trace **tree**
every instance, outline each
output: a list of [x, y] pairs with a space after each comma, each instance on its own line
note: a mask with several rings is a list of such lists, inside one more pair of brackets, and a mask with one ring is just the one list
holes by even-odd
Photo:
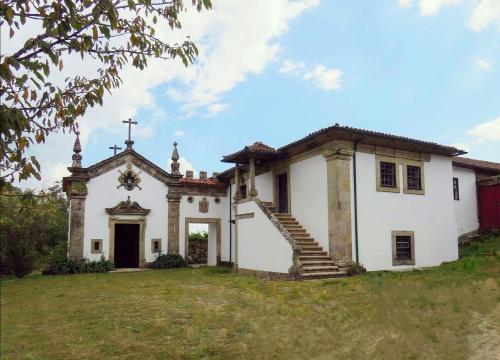
[[30, 273], [52, 251], [59, 247], [63, 248], [67, 240], [67, 227], [68, 223], [67, 202], [59, 184], [42, 193], [36, 194], [28, 190], [24, 191], [13, 187], [11, 191], [0, 192], [0, 274], [14, 274], [20, 277]]
[[[35, 156], [28, 157], [25, 153], [31, 144], [44, 142], [46, 137], [54, 131], [75, 131], [78, 125], [76, 120], [83, 115], [89, 106], [102, 105], [104, 92], [110, 92], [121, 85], [120, 73], [126, 63], [131, 62], [132, 66], [142, 70], [146, 68], [149, 60], [153, 58], [168, 59], [180, 58], [186, 66], [194, 61], [199, 52], [194, 43], [188, 38], [182, 43], [168, 44], [156, 36], [155, 26], [166, 23], [172, 30], [182, 28], [178, 15], [186, 9], [182, 0], [4, 0], [0, 4], [0, 26], [8, 28], [10, 38], [27, 26], [40, 25], [43, 31], [31, 37], [14, 54], [0, 55], [0, 173], [0, 186], [8, 180], [14, 181], [16, 174], [19, 180], [33, 176], [40, 180], [40, 165]], [[90, 57], [101, 65], [93, 79], [77, 74], [66, 79], [63, 84], [55, 84], [51, 79], [54, 70], [64, 68], [63, 57], [75, 53], [83, 59]], [[211, 8], [211, 0], [191, 0], [197, 11]]]

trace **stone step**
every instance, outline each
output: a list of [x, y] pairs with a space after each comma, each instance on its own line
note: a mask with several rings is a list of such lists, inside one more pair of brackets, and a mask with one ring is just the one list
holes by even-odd
[[338, 271], [338, 268], [339, 267], [330, 265], [331, 266], [303, 266], [303, 268], [306, 273], [323, 272]]
[[302, 273], [301, 275], [301, 279], [307, 280], [312, 279], [321, 279], [334, 278], [347, 276], [347, 273], [342, 271], [329, 271], [327, 272], [322, 272], [306, 273]]
[[300, 225], [298, 221], [291, 219], [279, 219], [280, 222], [284, 225]]
[[307, 256], [326, 256], [327, 254], [327, 252], [326, 251], [316, 250], [310, 251], [306, 250], [304, 251], [305, 250], [301, 251], [300, 256], [304, 255]]
[[313, 245], [318, 246], [320, 245], [312, 239], [308, 240], [300, 240], [295, 239], [296, 241], [294, 242], [298, 245], [303, 246]]
[[301, 234], [302, 235], [306, 235], [307, 233], [308, 237], [309, 235], [307, 232], [306, 234], [306, 230], [302, 228], [300, 229], [295, 228], [291, 229], [287, 229], [289, 233], [293, 235], [293, 234], [297, 234], [297, 235]]
[[300, 262], [304, 267], [315, 266], [335, 266], [333, 261], [331, 260], [308, 260], [304, 261], [300, 261]]
[[322, 252], [323, 250], [323, 248], [317, 245], [312, 244], [309, 244], [305, 245], [301, 245], [302, 251], [301, 249], [302, 254], [304, 251], [318, 251]]
[[302, 262], [313, 261], [331, 261], [331, 259], [329, 256], [325, 255], [299, 255], [299, 259], [302, 264]]

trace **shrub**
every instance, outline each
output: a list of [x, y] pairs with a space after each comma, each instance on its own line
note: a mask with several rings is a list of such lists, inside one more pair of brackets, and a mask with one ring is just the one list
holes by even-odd
[[114, 262], [105, 259], [104, 255], [101, 256], [100, 260], [94, 261], [90, 261], [87, 259], [82, 259], [80, 260], [68, 258], [65, 256], [59, 256], [55, 255], [52, 259], [48, 269], [44, 270], [42, 273], [45, 275], [63, 275], [67, 274], [90, 273], [106, 272], [109, 271], [114, 270]]
[[175, 254], [161, 254], [160, 253], [150, 266], [154, 269], [173, 268], [185, 267], [186, 263], [183, 257], [179, 255]]

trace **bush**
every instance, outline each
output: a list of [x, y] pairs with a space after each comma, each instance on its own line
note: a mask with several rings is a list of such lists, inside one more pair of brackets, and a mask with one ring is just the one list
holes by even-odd
[[186, 263], [183, 257], [179, 255], [175, 254], [161, 254], [157, 256], [157, 257], [151, 265], [153, 269], [176, 268], [185, 267]]
[[80, 260], [67, 258], [64, 254], [64, 257], [55, 255], [53, 258], [48, 268], [42, 272], [45, 275], [63, 275], [67, 274], [90, 273], [94, 273], [105, 272], [109, 271], [114, 270], [114, 262], [105, 259], [104, 255], [101, 256], [100, 260], [94, 261], [90, 261], [87, 259], [82, 259]]

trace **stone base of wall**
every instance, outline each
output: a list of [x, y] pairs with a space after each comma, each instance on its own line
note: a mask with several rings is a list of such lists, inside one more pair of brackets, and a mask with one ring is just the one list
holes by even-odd
[[249, 275], [257, 277], [261, 279], [270, 280], [300, 280], [300, 275], [284, 273], [272, 272], [255, 270], [251, 269], [237, 268], [235, 271], [241, 274]]

